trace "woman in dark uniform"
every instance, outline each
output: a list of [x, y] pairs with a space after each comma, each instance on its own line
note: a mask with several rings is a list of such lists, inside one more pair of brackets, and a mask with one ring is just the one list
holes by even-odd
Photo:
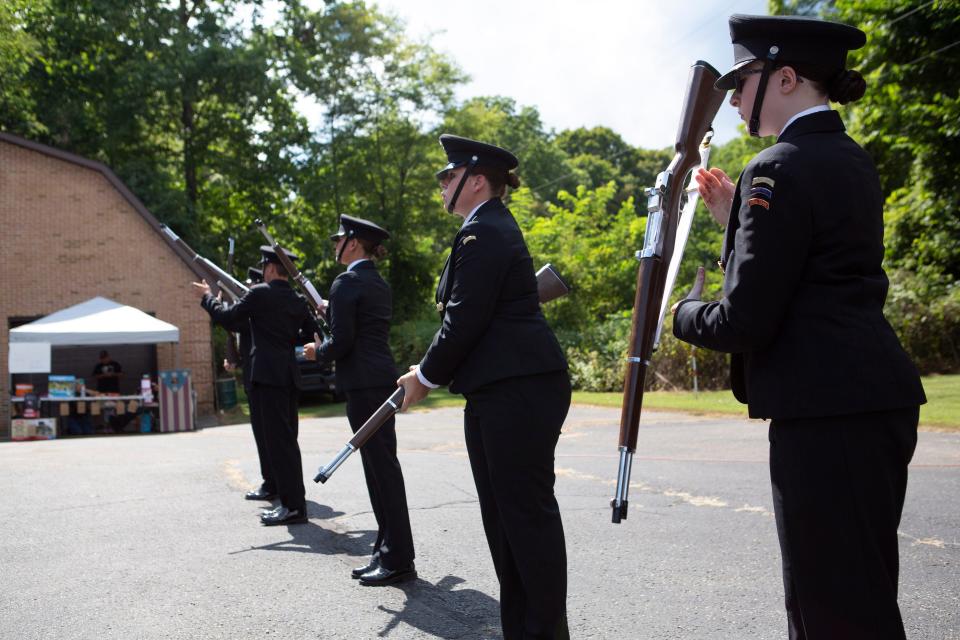
[[860, 73], [846, 69], [846, 51], [864, 46], [865, 33], [849, 26], [812, 19], [732, 15], [729, 22], [735, 53], [735, 68], [717, 81], [718, 88], [733, 89], [732, 102], [755, 135], [779, 135], [776, 143], [752, 159], [735, 184], [719, 169], [697, 173], [699, 192], [721, 222], [730, 214], [723, 249], [724, 295], [718, 302], [701, 302], [702, 269], [690, 295], [675, 307], [674, 334], [695, 345], [731, 353], [731, 383], [737, 398], [748, 404], [750, 417], [769, 419], [770, 466], [775, 514], [782, 555], [789, 638], [902, 639], [905, 635], [897, 603], [898, 529], [906, 489], [908, 465], [917, 442], [918, 406], [925, 401], [918, 374], [882, 312], [889, 282], [883, 270], [883, 198], [875, 166], [865, 151], [846, 135], [840, 116], [827, 105], [830, 100], [843, 104], [861, 98], [867, 86]]
[[[389, 233], [370, 221], [341, 214], [339, 232], [331, 236], [338, 262], [349, 267], [333, 281], [327, 311], [331, 337], [318, 346], [312, 343], [305, 345], [305, 355], [321, 362], [335, 362], [336, 384], [346, 396], [348, 422], [355, 433], [395, 389], [397, 372], [388, 342], [392, 307], [392, 296], [389, 286], [378, 273], [374, 260], [387, 254], [382, 242], [389, 238]], [[397, 456], [395, 421], [391, 417], [360, 450], [369, 495], [378, 526], [378, 533], [371, 560], [367, 565], [353, 570], [351, 576], [365, 586], [382, 586], [416, 578], [413, 544], [402, 471]]]
[[566, 615], [566, 557], [562, 523], [554, 491], [554, 452], [570, 401], [570, 386], [564, 356], [540, 309], [533, 263], [518, 225], [501, 200], [507, 186], [518, 187], [519, 179], [511, 172], [519, 163], [512, 153], [498, 147], [445, 134], [439, 138], [450, 162], [438, 174], [442, 198], [447, 210], [464, 218], [439, 281], [436, 304], [443, 322], [423, 360], [397, 381], [405, 390], [404, 409], [425, 397], [430, 389], [444, 384], [467, 399], [464, 415], [466, 443], [479, 498], [483, 526], [501, 586], [501, 618], [504, 638], [568, 638]]

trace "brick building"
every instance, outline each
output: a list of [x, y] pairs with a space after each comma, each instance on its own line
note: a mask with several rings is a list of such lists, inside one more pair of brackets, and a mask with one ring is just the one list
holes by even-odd
[[[135, 307], [180, 328], [180, 345], [167, 344], [150, 347], [149, 361], [159, 370], [175, 368], [178, 348], [180, 368], [191, 369], [200, 417], [214, 413], [214, 377], [211, 324], [188, 285], [198, 278], [189, 261], [160, 231], [159, 222], [111, 171], [101, 163], [5, 133], [0, 133], [0, 218], [4, 242], [0, 260], [0, 441], [10, 438], [10, 377], [8, 369], [9, 329], [99, 295]], [[135, 384], [142, 371], [128, 371], [128, 384]]]

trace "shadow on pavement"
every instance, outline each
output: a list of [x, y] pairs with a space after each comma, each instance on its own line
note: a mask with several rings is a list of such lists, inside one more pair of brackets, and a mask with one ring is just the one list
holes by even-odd
[[324, 520], [341, 516], [344, 512], [334, 510], [328, 506], [307, 500], [307, 512], [311, 521], [304, 524], [287, 525], [286, 529], [292, 538], [272, 543], [229, 552], [229, 555], [259, 550], [313, 553], [328, 555], [369, 556], [372, 552], [372, 548], [377, 532], [370, 530], [351, 531], [340, 533], [314, 524], [312, 520]]
[[380, 605], [379, 609], [395, 617], [378, 633], [378, 637], [386, 637], [402, 623], [409, 625], [432, 637], [457, 640], [501, 638], [498, 601], [483, 592], [473, 589], [453, 589], [456, 585], [466, 582], [461, 577], [448, 575], [434, 585], [422, 579], [396, 585], [407, 595], [402, 610], [396, 611]]

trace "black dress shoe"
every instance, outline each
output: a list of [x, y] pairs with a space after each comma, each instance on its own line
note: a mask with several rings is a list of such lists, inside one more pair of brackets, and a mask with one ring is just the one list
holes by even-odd
[[278, 497], [276, 493], [269, 492], [262, 487], [255, 490], [247, 492], [244, 497], [247, 500], [272, 500]]
[[362, 567], [355, 568], [351, 571], [351, 575], [352, 579], [360, 579], [363, 574], [370, 572], [378, 568], [379, 564], [378, 560], [375, 558], [370, 561], [370, 563]]
[[362, 574], [359, 579], [360, 584], [364, 586], [384, 586], [415, 579], [418, 575], [412, 563], [409, 566], [401, 569], [391, 570], [380, 566], [372, 571]]
[[305, 510], [297, 509], [291, 510], [282, 505], [273, 511], [267, 512], [261, 515], [260, 519], [262, 524], [268, 526], [295, 524], [302, 523], [306, 523], [308, 519]]

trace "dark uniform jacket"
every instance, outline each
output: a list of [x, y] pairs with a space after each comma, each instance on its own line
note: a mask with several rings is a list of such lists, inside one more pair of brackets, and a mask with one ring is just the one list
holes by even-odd
[[724, 297], [718, 302], [683, 301], [675, 314], [674, 335], [700, 347], [731, 353], [731, 381], [736, 398], [748, 404], [750, 417], [787, 419], [832, 416], [909, 407], [925, 402], [918, 374], [882, 312], [889, 283], [883, 269], [883, 200], [877, 173], [868, 154], [846, 135], [837, 112], [825, 111], [804, 116], [789, 125], [775, 144], [757, 155], [740, 176], [724, 243]]
[[214, 321], [226, 327], [236, 327], [249, 320], [251, 339], [249, 357], [245, 362], [245, 382], [248, 368], [250, 382], [278, 386], [293, 385], [300, 389], [300, 377], [294, 349], [301, 331], [310, 331], [312, 324], [309, 308], [304, 297], [295, 292], [288, 282], [280, 279], [254, 286], [235, 305], [226, 306], [213, 296], [205, 295], [201, 303]]
[[331, 287], [327, 312], [330, 328], [330, 337], [317, 347], [316, 358], [319, 362], [335, 361], [335, 370], [338, 387], [344, 391], [378, 387], [395, 387], [398, 376], [389, 345], [389, 327], [392, 314], [392, 294], [388, 285], [379, 274], [374, 263], [368, 260], [359, 263], [352, 269], [338, 275]]
[[470, 221], [459, 230], [439, 282], [436, 298], [443, 322], [420, 365], [422, 375], [433, 384], [448, 385], [453, 393], [468, 393], [487, 383], [512, 377], [530, 375], [567, 369], [561, 348], [540, 309], [533, 263], [517, 223], [500, 199], [494, 198], [483, 204]]

